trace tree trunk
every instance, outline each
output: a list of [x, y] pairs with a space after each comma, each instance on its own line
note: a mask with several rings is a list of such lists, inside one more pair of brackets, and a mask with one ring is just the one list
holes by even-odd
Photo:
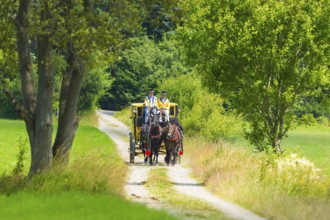
[[[66, 165], [69, 160], [69, 155], [75, 135], [78, 126], [79, 118], [77, 114], [77, 108], [79, 97], [80, 90], [83, 77], [83, 70], [82, 63], [79, 62], [76, 55], [73, 42], [69, 42], [68, 44], [67, 61], [68, 67], [63, 77], [61, 89], [60, 100], [60, 107], [58, 124], [58, 128], [54, 144], [52, 149], [53, 153], [54, 162], [57, 164]], [[91, 9], [92, 3], [88, 0], [84, 0], [83, 4], [85, 12]], [[67, 12], [69, 15], [72, 8], [72, 1], [67, 1], [68, 6], [69, 10]]]
[[[28, 133], [31, 150], [31, 154], [33, 151], [34, 142], [35, 134], [35, 125], [34, 121], [36, 106], [36, 101], [35, 86], [33, 76], [32, 60], [31, 60], [29, 44], [29, 38], [28, 34], [29, 30], [29, 26], [28, 17], [30, 9], [30, 0], [20, 0], [19, 7], [16, 19], [17, 43], [17, 47], [19, 59], [21, 86], [23, 105], [21, 106], [25, 109], [20, 109], [18, 113], [21, 115], [25, 122], [26, 129]], [[13, 97], [10, 97], [11, 101], [14, 101]], [[25, 111], [24, 116], [21, 112]]]
[[72, 43], [68, 45], [70, 49], [68, 53], [68, 68], [63, 78], [60, 97], [60, 107], [58, 124], [58, 128], [56, 138], [53, 147], [53, 155], [55, 162], [64, 165], [68, 163], [69, 158], [69, 154], [75, 135], [78, 125], [77, 107], [82, 79], [83, 77], [83, 72], [80, 65], [76, 59]]
[[[32, 176], [36, 173], [41, 172], [50, 168], [52, 163], [52, 153], [51, 149], [52, 143], [52, 132], [53, 128], [52, 117], [52, 102], [54, 85], [53, 72], [51, 53], [51, 45], [49, 41], [49, 36], [46, 34], [39, 34], [37, 41], [38, 74], [39, 75], [38, 84], [37, 105], [36, 109], [35, 128], [35, 142], [33, 146], [32, 145], [33, 150], [32, 154], [30, 171], [28, 176]], [[47, 2], [43, 2], [42, 6], [41, 15], [41, 21], [43, 22], [49, 20], [49, 13], [47, 5]]]

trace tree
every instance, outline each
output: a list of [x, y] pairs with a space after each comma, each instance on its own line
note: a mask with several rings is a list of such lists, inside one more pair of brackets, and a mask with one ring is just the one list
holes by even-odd
[[164, 38], [164, 40], [158, 43], [145, 37], [144, 37], [134, 39], [134, 40], [130, 49], [124, 51], [120, 54], [121, 59], [117, 60], [109, 69], [111, 76], [114, 80], [113, 85], [109, 90], [107, 95], [100, 100], [101, 107], [107, 109], [117, 110], [128, 105], [132, 102], [142, 102], [148, 91], [151, 88], [155, 89], [157, 86], [157, 82], [165, 80], [170, 76], [175, 76], [184, 74], [189, 70], [183, 65], [182, 54], [174, 40]]
[[174, 31], [177, 25], [180, 21], [180, 11], [178, 7], [179, 0], [147, 0], [149, 1], [142, 0], [141, 3], [143, 14], [144, 19], [143, 20], [143, 26], [146, 30], [146, 34], [151, 38], [157, 41], [161, 41], [166, 34], [171, 31]]
[[231, 102], [236, 110], [250, 124], [245, 130], [246, 138], [261, 150], [267, 149], [270, 145], [274, 151], [281, 152], [280, 143], [290, 128], [294, 118], [293, 111], [298, 98], [309, 93], [320, 84], [329, 86], [329, 46], [329, 5], [327, 1], [321, 0], [314, 1], [310, 0], [294, 1], [277, 0], [237, 1], [215, 0], [209, 1], [203, 0], [181, 4], [187, 13], [186, 25], [179, 30], [190, 63], [196, 64], [205, 84], [214, 91], [218, 92]]
[[[115, 52], [124, 45], [125, 35], [129, 34], [129, 26], [133, 32], [139, 26], [133, 23], [136, 9], [132, 6], [126, 8], [128, 1], [94, 1], [84, 0], [54, 1], [42, 0], [38, 1], [20, 0], [17, 5], [9, 1], [5, 1], [3, 5], [10, 5], [13, 10], [11, 16], [6, 17], [4, 13], [1, 19], [7, 20], [8, 25], [13, 20], [16, 28], [16, 36], [12, 36], [8, 30], [6, 38], [16, 38], [21, 86], [22, 101], [16, 98], [10, 90], [2, 88], [21, 117], [25, 122], [31, 148], [31, 164], [29, 176], [50, 169], [54, 158], [57, 163], [64, 164], [68, 162], [70, 150], [78, 124], [79, 118], [77, 112], [77, 106], [83, 77], [87, 72], [96, 68], [101, 63], [114, 61]], [[62, 73], [59, 100], [59, 112], [58, 127], [54, 143], [52, 143], [53, 123], [52, 119], [54, 92], [54, 60], [56, 52], [62, 54], [65, 58], [66, 65]], [[132, 15], [125, 20], [115, 14], [119, 12]], [[37, 63], [34, 63], [33, 54], [35, 54]], [[112, 5], [103, 10], [102, 6]], [[35, 64], [37, 68], [36, 74], [34, 70]]]

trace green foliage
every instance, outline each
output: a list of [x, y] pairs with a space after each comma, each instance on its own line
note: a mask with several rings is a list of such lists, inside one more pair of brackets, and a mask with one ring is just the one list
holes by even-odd
[[53, 106], [52, 108], [55, 113], [59, 108], [60, 88], [61, 90], [62, 79], [63, 73], [67, 67], [67, 63], [64, 55], [62, 54], [57, 50], [55, 50], [54, 52], [53, 50], [52, 60], [53, 58], [52, 62], [54, 67], [54, 87], [53, 102]]
[[179, 18], [181, 14], [179, 8], [178, 10], [178, 6], [179, 0], [151, 0], [147, 1], [142, 1], [141, 4], [142, 5], [144, 18], [143, 19], [143, 26], [146, 30], [146, 33], [149, 37], [158, 41], [162, 40], [165, 35], [169, 32], [174, 31], [177, 25], [181, 21], [177, 18]]
[[[0, 107], [1, 105], [0, 112], [0, 118], [8, 118], [10, 119], [17, 118], [17, 115], [12, 106], [8, 101], [6, 96], [4, 95], [2, 91], [3, 89], [7, 89], [13, 91], [14, 94], [19, 94], [19, 90], [20, 84], [18, 80], [13, 73], [13, 71], [17, 71], [17, 67], [15, 68], [12, 63], [16, 57], [16, 53], [9, 54], [9, 50], [12, 48], [6, 48], [9, 46], [3, 43], [7, 41], [5, 41], [5, 38], [4, 41], [0, 43], [0, 47], [4, 49], [0, 49]], [[9, 42], [6, 43], [9, 44]]]
[[219, 93], [233, 104], [238, 113], [251, 124], [245, 130], [247, 139], [260, 149], [266, 149], [269, 145], [274, 148], [278, 147], [281, 140], [290, 128], [295, 104], [300, 97], [309, 93], [320, 85], [329, 85], [329, 25], [328, 18], [330, 7], [325, 0], [312, 1], [308, 0], [291, 2], [274, 0], [264, 1], [215, 1], [195, 1], [182, 3], [182, 7], [188, 12], [189, 16], [186, 20], [186, 26], [180, 28], [179, 32], [188, 57], [188, 61], [193, 65], [197, 64], [198, 73], [202, 75], [203, 82], [214, 91]]
[[[36, 43], [38, 36], [44, 36], [49, 38], [53, 49], [51, 59], [54, 75], [55, 88], [53, 98], [53, 110], [58, 109], [59, 103], [58, 103], [62, 77], [68, 65], [66, 62], [68, 51], [74, 52], [79, 61], [79, 66], [81, 70], [86, 70], [85, 79], [81, 94], [81, 101], [79, 105], [80, 112], [84, 112], [95, 108], [97, 100], [104, 92], [104, 88], [110, 86], [108, 78], [103, 73], [110, 63], [114, 61], [117, 51], [129, 45], [129, 38], [142, 33], [141, 18], [142, 9], [138, 2], [133, 3], [129, 1], [114, 1], [75, 1], [70, 4], [58, 1], [34, 1], [29, 15], [31, 24], [29, 32], [31, 43], [30, 49], [32, 54], [34, 67], [38, 67], [34, 56], [37, 52], [38, 45]], [[18, 6], [18, 2], [6, 0], [0, 7], [0, 26], [2, 27], [0, 33], [0, 87], [5, 86], [13, 81], [18, 82], [18, 63], [16, 35], [16, 31], [14, 21]], [[0, 117], [14, 118], [15, 114], [2, 93], [0, 93], [0, 103], [2, 107], [0, 111]], [[49, 11], [48, 18], [40, 19], [41, 11], [45, 9], [47, 4]], [[9, 90], [18, 97], [22, 95], [14, 90]], [[96, 81], [93, 88], [93, 81]], [[93, 74], [97, 76], [90, 76]]]
[[147, 94], [150, 88], [156, 88], [158, 81], [162, 82], [171, 76], [177, 76], [185, 73], [189, 70], [183, 65], [180, 50], [174, 40], [165, 40], [162, 42], [156, 43], [146, 37], [143, 37], [138, 39], [134, 39], [133, 44], [131, 49], [123, 51], [118, 61], [110, 67], [110, 72], [111, 78], [114, 78], [112, 86], [106, 95], [100, 100], [100, 106], [105, 109], [117, 110], [128, 105], [133, 102], [143, 102], [144, 98]]
[[173, 77], [168, 79], [159, 84], [159, 88], [162, 90], [166, 90], [169, 98], [171, 102], [175, 102], [179, 104], [181, 109], [179, 117], [182, 124], [185, 130], [185, 134], [190, 136], [199, 135], [207, 140], [213, 141], [217, 141], [222, 138], [228, 139], [232, 139], [238, 134], [241, 127], [239, 118], [235, 117], [231, 112], [226, 112], [223, 106], [223, 99], [218, 95], [209, 92], [203, 89], [200, 78], [192, 73], [173, 78]]
[[0, 27], [1, 25], [0, 35], [0, 81], [2, 85], [2, 79], [7, 78], [11, 79], [15, 76], [18, 71], [17, 59], [16, 46], [17, 48], [15, 35], [16, 33], [14, 23], [10, 21], [11, 17], [14, 15], [18, 2], [16, 1], [2, 1], [2, 3], [0, 6]]
[[19, 145], [19, 153], [17, 155], [17, 159], [15, 167], [12, 173], [14, 174], [12, 175], [17, 175], [21, 174], [22, 176], [24, 169], [23, 171], [24, 165], [24, 161], [26, 158], [25, 159], [26, 149], [26, 144], [27, 140], [23, 141], [24, 140], [20, 140]]
[[307, 114], [303, 115], [299, 121], [299, 123], [304, 124], [307, 126], [308, 124], [309, 126], [316, 125], [317, 123], [317, 121], [312, 114]]
[[312, 92], [310, 95], [303, 97], [298, 101], [295, 113], [296, 114], [300, 117], [305, 114], [309, 114], [307, 113], [313, 114], [314, 118], [322, 117], [326, 117], [330, 120], [330, 87], [328, 86], [323, 86], [317, 89], [316, 88], [316, 92]]
[[78, 107], [78, 111], [81, 113], [85, 113], [96, 109], [98, 104], [98, 101], [106, 92], [111, 86], [113, 79], [109, 79], [109, 74], [104, 70], [107, 69], [103, 66], [99, 66], [101, 67], [95, 68], [85, 74], [83, 84], [82, 84], [79, 98]]

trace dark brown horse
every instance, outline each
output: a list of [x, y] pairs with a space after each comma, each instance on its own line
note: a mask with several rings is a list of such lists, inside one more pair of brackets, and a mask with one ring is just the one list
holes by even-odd
[[160, 145], [159, 144], [159, 140], [161, 136], [161, 128], [160, 128], [158, 115], [155, 110], [152, 109], [150, 112], [149, 120], [147, 124], [144, 124], [141, 128], [140, 134], [141, 146], [142, 151], [144, 155], [144, 162], [147, 163], [149, 162], [150, 165], [154, 165], [158, 164], [158, 158]]
[[167, 134], [164, 141], [165, 141], [166, 153], [165, 161], [167, 164], [168, 166], [171, 162], [171, 165], [175, 165], [177, 161], [177, 158], [178, 154], [181, 155], [183, 154], [182, 135], [178, 127], [175, 123], [171, 122], [170, 124], [169, 122]]

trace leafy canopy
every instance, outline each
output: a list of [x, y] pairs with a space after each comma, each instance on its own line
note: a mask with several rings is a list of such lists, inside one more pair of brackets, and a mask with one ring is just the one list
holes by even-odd
[[197, 65], [198, 71], [202, 76], [203, 82], [214, 91], [218, 92], [231, 102], [236, 110], [251, 125], [245, 130], [247, 139], [263, 150], [269, 145], [278, 147], [281, 139], [285, 136], [293, 120], [293, 107], [299, 97], [309, 93], [321, 84], [329, 86], [329, 32], [329, 24], [328, 20], [330, 12], [329, 3], [325, 0], [317, 0], [287, 1], [283, 0], [251, 1], [202, 0], [182, 3], [182, 7], [188, 12], [185, 26], [181, 27], [179, 31], [190, 63]]

